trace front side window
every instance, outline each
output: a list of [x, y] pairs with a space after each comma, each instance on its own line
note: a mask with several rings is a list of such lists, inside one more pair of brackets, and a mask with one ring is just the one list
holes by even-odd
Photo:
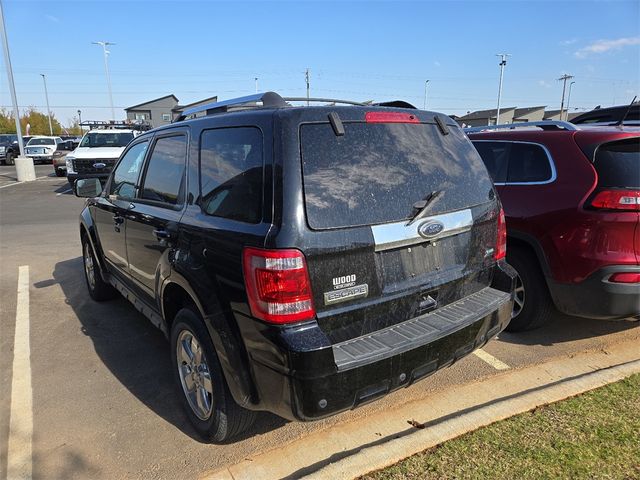
[[109, 194], [117, 196], [124, 199], [132, 199], [135, 194], [135, 190], [137, 181], [145, 154], [149, 143], [145, 141], [132, 146], [125, 154], [115, 170], [113, 174], [112, 180], [110, 185]]
[[241, 128], [226, 128], [203, 131], [201, 138], [200, 157], [201, 179], [201, 208], [206, 214], [249, 223], [259, 223], [262, 217], [263, 181], [263, 140], [261, 131], [254, 127], [243, 127]]
[[184, 190], [184, 176], [187, 148], [187, 140], [185, 135], [177, 135], [157, 139], [149, 160], [141, 192], [140, 198], [172, 205], [177, 205], [183, 202]]

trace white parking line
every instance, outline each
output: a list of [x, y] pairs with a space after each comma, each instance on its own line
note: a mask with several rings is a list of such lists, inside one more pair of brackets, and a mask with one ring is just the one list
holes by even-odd
[[[6, 188], [11, 186], [23, 184], [29, 182], [21, 181], [23, 182], [14, 181], [16, 182], [5, 185], [0, 186], [0, 189]], [[49, 178], [48, 174], [47, 176], [44, 176], [38, 177], [34, 180], [41, 180], [39, 179]], [[56, 178], [57, 180], [57, 177], [53, 177], [51, 178]]]
[[479, 349], [473, 352], [478, 358], [479, 358], [496, 369], [499, 370], [505, 370], [510, 369], [510, 366], [483, 350]]
[[33, 424], [31, 370], [30, 359], [30, 327], [29, 304], [29, 266], [19, 266], [14, 348], [10, 416], [10, 424], [7, 455], [7, 479], [30, 479], [32, 475], [32, 444]]

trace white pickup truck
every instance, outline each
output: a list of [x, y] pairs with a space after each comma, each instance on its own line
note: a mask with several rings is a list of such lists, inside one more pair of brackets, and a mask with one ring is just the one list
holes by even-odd
[[106, 128], [91, 130], [84, 135], [78, 147], [66, 157], [67, 179], [72, 186], [77, 178], [97, 178], [106, 179], [109, 175], [118, 159], [129, 142], [142, 132], [132, 129], [112, 129]]

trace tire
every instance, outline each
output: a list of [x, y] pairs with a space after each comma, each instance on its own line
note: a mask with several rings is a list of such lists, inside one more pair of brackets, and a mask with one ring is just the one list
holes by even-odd
[[210, 336], [199, 314], [190, 308], [182, 308], [176, 315], [171, 328], [171, 358], [174, 377], [188, 417], [197, 431], [207, 442], [222, 443], [236, 436], [248, 428], [255, 420], [255, 412], [247, 410], [236, 404], [228, 388]]
[[5, 158], [5, 165], [14, 165], [15, 163], [15, 156], [14, 152], [8, 152]]
[[115, 298], [117, 295], [117, 291], [110, 285], [105, 282], [100, 274], [98, 264], [92, 246], [85, 236], [82, 237], [83, 257], [83, 262], [85, 277], [87, 288], [92, 299], [96, 301], [103, 301]]
[[65, 170], [56, 168], [55, 171], [56, 176], [58, 177], [62, 177], [66, 175], [66, 171]]
[[516, 299], [511, 321], [505, 330], [511, 332], [517, 332], [535, 329], [547, 323], [555, 309], [543, 275], [536, 258], [530, 251], [521, 247], [512, 247], [507, 250], [507, 261], [516, 271], [518, 275], [516, 282]]

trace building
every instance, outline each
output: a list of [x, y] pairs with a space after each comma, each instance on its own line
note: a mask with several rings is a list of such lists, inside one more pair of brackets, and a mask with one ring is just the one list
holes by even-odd
[[516, 107], [506, 107], [500, 109], [500, 117], [498, 123], [496, 120], [497, 109], [484, 110], [466, 113], [467, 115], [458, 118], [457, 122], [461, 125], [469, 127], [513, 123]]
[[513, 123], [522, 122], [527, 122], [542, 121], [544, 117], [545, 111], [546, 106], [535, 106], [537, 107], [516, 108], [513, 118]]
[[127, 120], [132, 122], [139, 121], [150, 123], [153, 128], [171, 123], [173, 119], [173, 109], [178, 106], [178, 98], [171, 94], [133, 106], [125, 108], [126, 116]]
[[[561, 111], [558, 109], [556, 110], [550, 110], [545, 112], [543, 120], [553, 120], [557, 121], [561, 119], [560, 116]], [[567, 113], [566, 108], [564, 111], [563, 117], [566, 116], [566, 120], [570, 122], [574, 118], [582, 113], [582, 112]]]
[[154, 128], [171, 123], [174, 120], [185, 110], [201, 105], [217, 101], [218, 96], [215, 96], [185, 105], [179, 105], [179, 100], [175, 95], [171, 94], [156, 99], [126, 108], [125, 109], [127, 120], [133, 122], [148, 122]]

